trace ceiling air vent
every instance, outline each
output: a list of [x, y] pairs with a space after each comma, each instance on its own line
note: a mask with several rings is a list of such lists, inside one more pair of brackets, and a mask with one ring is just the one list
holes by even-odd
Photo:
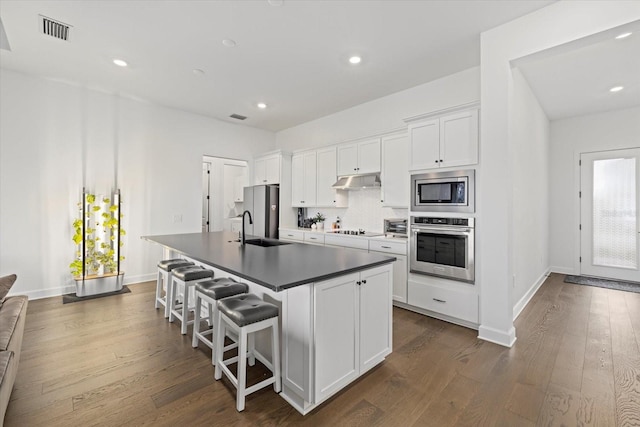
[[40, 28], [40, 32], [46, 35], [62, 40], [67, 41], [69, 37], [69, 34], [71, 26], [67, 24], [52, 19], [39, 14], [40, 23], [39, 21]]
[[240, 120], [244, 120], [248, 117], [237, 114], [231, 114], [229, 117]]

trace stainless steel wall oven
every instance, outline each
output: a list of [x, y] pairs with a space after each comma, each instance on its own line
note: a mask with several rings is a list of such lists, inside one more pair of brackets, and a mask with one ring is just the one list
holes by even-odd
[[437, 276], [470, 283], [474, 283], [475, 278], [474, 247], [475, 218], [450, 218], [411, 216], [410, 250], [410, 272]]

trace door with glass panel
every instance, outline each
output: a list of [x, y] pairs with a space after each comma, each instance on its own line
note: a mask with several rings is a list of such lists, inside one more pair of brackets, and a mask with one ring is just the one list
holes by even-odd
[[616, 150], [581, 154], [581, 253], [580, 274], [590, 276], [640, 282], [640, 148], [638, 149]]

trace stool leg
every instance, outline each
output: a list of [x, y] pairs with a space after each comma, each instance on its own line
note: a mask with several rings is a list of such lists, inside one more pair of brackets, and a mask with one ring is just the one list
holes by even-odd
[[[212, 360], [211, 358], [212, 365], [215, 365], [215, 358], [217, 346], [216, 340], [217, 334], [216, 329], [217, 325], [214, 321], [216, 315], [217, 318], [217, 308], [216, 304], [209, 303], [209, 320], [212, 332], [211, 341], [213, 346], [212, 353]], [[222, 344], [224, 347], [224, 338]]]
[[[156, 309], [160, 308], [160, 303], [159, 299], [161, 298], [162, 294], [162, 274], [160, 270], [159, 269], [157, 275], [156, 294], [155, 307]], [[168, 299], [166, 302], [168, 303]]]
[[192, 343], [192, 347], [198, 347], [198, 339], [197, 335], [200, 331], [200, 325], [201, 305], [201, 301], [200, 294], [196, 291], [195, 299], [194, 322], [193, 326]]
[[281, 390], [281, 383], [280, 360], [280, 352], [279, 337], [278, 318], [277, 317], [273, 319], [272, 329], [272, 357], [273, 373], [275, 380], [274, 386], [274, 390], [279, 394]]
[[224, 338], [226, 333], [225, 328], [224, 322], [221, 318], [221, 314], [218, 312], [216, 316], [216, 325], [215, 344], [213, 349], [215, 356], [215, 363], [214, 377], [216, 380], [220, 380], [222, 375], [222, 371], [220, 367], [223, 362], [222, 362], [224, 354]]
[[250, 333], [252, 334], [248, 334], [248, 355], [247, 353], [249, 367], [250, 366], [254, 366], [255, 364], [255, 333]]
[[181, 334], [184, 335], [187, 333], [187, 327], [189, 311], [189, 291], [186, 281], [184, 284], [184, 292], [182, 310]]
[[165, 273], [167, 274], [163, 274], [163, 276], [165, 283], [166, 288], [165, 299], [165, 318], [168, 318], [170, 313], [171, 305], [170, 307], [170, 302], [172, 298], [173, 293], [171, 291], [172, 273], [170, 272]]
[[169, 322], [173, 322], [175, 320], [175, 316], [173, 312], [175, 308], [175, 304], [177, 293], [177, 284], [174, 278], [172, 278], [170, 283], [171, 291], [171, 299], [169, 304], [170, 308], [169, 318]]
[[247, 334], [245, 328], [240, 328], [239, 341], [238, 353], [237, 376], [238, 385], [237, 390], [237, 411], [240, 412], [244, 410], [245, 406], [246, 375], [247, 365], [246, 353], [247, 349]]

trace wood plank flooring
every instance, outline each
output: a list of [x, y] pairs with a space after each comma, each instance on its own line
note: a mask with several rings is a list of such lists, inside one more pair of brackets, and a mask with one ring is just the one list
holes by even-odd
[[[209, 348], [192, 349], [190, 335], [180, 336], [178, 323], [169, 324], [153, 306], [154, 282], [132, 285], [130, 294], [63, 305], [60, 297], [30, 301], [19, 371], [5, 420], [5, 426], [123, 426], [226, 425], [397, 426], [536, 426], [640, 426], [640, 294], [563, 283], [563, 275], [551, 274], [516, 322], [518, 340], [511, 350], [476, 339], [477, 332], [397, 308], [394, 309], [394, 351], [386, 361], [304, 418], [268, 387], [248, 397], [243, 414], [235, 411], [235, 391], [227, 380], [214, 381]], [[267, 374], [259, 362], [249, 372], [250, 382], [256, 382]]]

